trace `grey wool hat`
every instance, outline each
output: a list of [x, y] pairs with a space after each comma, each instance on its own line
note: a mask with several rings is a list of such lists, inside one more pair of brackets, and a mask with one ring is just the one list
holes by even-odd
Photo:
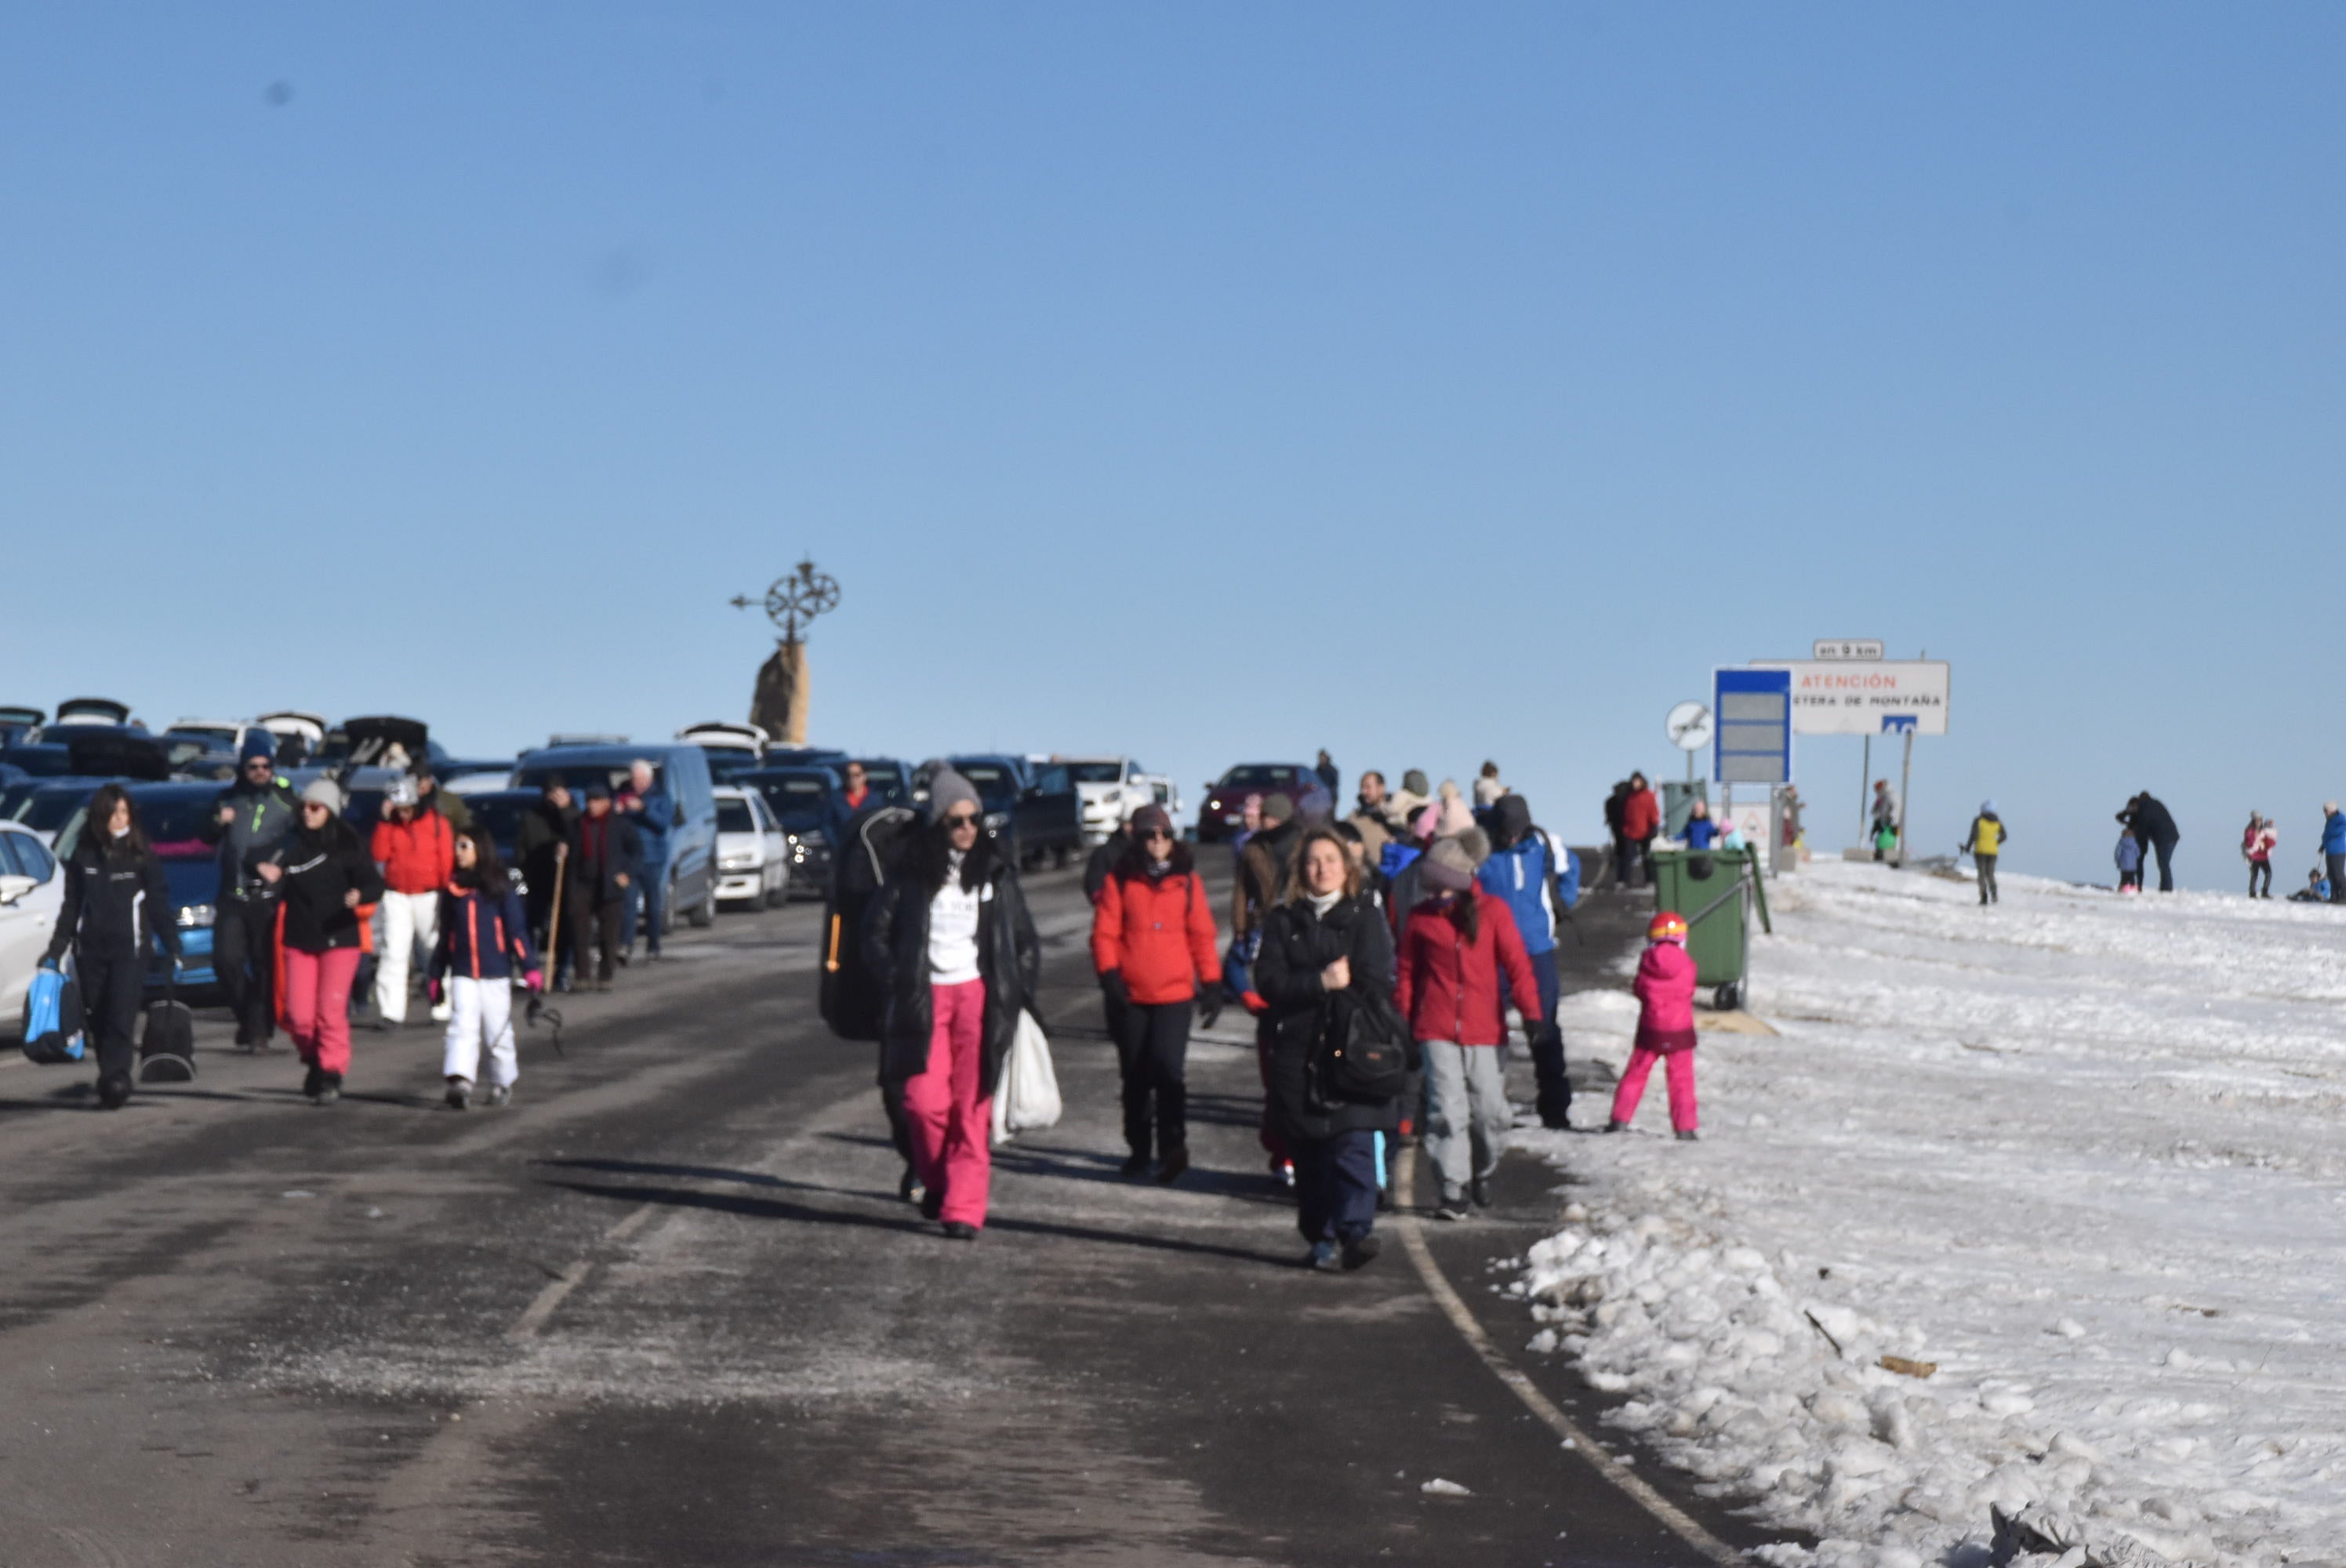
[[1463, 892], [1474, 885], [1475, 869], [1468, 850], [1455, 839], [1443, 839], [1435, 841], [1423, 858], [1423, 880], [1432, 886], [1455, 892]]
[[344, 809], [342, 790], [331, 779], [321, 778], [312, 781], [302, 789], [301, 799], [306, 803], [317, 803], [325, 807], [329, 812], [339, 814]]
[[932, 820], [942, 820], [955, 805], [967, 805], [976, 809], [983, 816], [983, 803], [975, 789], [967, 778], [951, 768], [944, 768], [929, 782], [928, 815]]

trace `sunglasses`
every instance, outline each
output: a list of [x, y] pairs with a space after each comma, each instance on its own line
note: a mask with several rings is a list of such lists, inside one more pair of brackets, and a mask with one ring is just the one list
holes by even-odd
[[943, 820], [948, 828], [959, 828], [976, 825], [980, 819], [976, 813], [954, 812], [945, 816]]
[[271, 769], [272, 764], [268, 759], [254, 759], [247, 761], [245, 767], [248, 771], [266, 771]]
[[1141, 836], [1144, 842], [1172, 841], [1173, 835], [1166, 830], [1151, 829], [1144, 831]]
[[323, 814], [327, 813], [329, 809], [322, 803], [314, 801], [307, 801], [302, 803], [301, 809], [305, 812], [314, 811]]

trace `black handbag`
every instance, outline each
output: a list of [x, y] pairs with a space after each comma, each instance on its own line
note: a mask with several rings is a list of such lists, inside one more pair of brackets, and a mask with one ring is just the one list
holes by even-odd
[[1378, 1104], [1399, 1097], [1405, 1090], [1413, 1046], [1406, 1025], [1390, 1003], [1380, 997], [1340, 994], [1332, 1001], [1323, 1024], [1320, 1070], [1322, 1091], [1330, 1100], [1352, 1104]]

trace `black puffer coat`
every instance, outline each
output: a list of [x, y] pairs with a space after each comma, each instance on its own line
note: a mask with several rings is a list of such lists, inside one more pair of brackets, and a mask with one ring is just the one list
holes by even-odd
[[1350, 1130], [1394, 1130], [1398, 1125], [1398, 1101], [1362, 1104], [1329, 1100], [1321, 1091], [1318, 1064], [1323, 1029], [1331, 1010], [1345, 993], [1329, 993], [1321, 984], [1321, 971], [1340, 956], [1350, 959], [1352, 990], [1390, 1001], [1395, 983], [1395, 958], [1391, 931], [1382, 914], [1365, 896], [1339, 901], [1323, 918], [1300, 901], [1275, 906], [1265, 921], [1261, 949], [1252, 972], [1255, 989], [1269, 1004], [1270, 1094], [1284, 1131], [1290, 1138], [1318, 1140]]
[[[883, 988], [881, 1074], [883, 1081], [902, 1083], [926, 1069], [934, 1020], [928, 959], [931, 906], [935, 888], [918, 885], [918, 875], [895, 871], [864, 913], [863, 951], [870, 973], [880, 978]], [[989, 850], [982, 873], [977, 942], [980, 975], [986, 986], [983, 1044], [983, 1094], [990, 1096], [994, 1089], [1023, 1010], [1039, 989], [1040, 944], [1014, 869]]]

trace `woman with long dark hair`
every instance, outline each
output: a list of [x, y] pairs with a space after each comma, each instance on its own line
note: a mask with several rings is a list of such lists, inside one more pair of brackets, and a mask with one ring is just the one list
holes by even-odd
[[519, 1074], [511, 1015], [512, 979], [518, 973], [533, 994], [543, 988], [543, 979], [522, 902], [491, 839], [485, 834], [461, 830], [454, 838], [454, 870], [438, 904], [435, 942], [426, 983], [435, 1005], [444, 999], [451, 1011], [443, 1046], [447, 1104], [456, 1111], [468, 1108], [484, 1043], [490, 1058], [489, 1105], [507, 1105]]
[[43, 963], [55, 968], [70, 945], [87, 1030], [97, 1054], [98, 1103], [106, 1109], [119, 1108], [132, 1094], [133, 1033], [144, 993], [147, 953], [158, 942], [175, 968], [179, 959], [176, 923], [163, 868], [138, 825], [135, 804], [122, 786], [107, 783], [95, 792], [65, 866], [63, 905]]
[[1121, 1173], [1128, 1178], [1145, 1175], [1152, 1165], [1152, 1133], [1158, 1181], [1170, 1184], [1186, 1172], [1186, 1053], [1194, 1009], [1210, 1029], [1219, 1015], [1221, 971], [1210, 899], [1187, 846], [1177, 840], [1168, 811], [1152, 802], [1134, 813], [1128, 842], [1103, 885], [1095, 904], [1091, 942], [1096, 972], [1113, 1003], [1123, 1091], [1124, 1127], [1129, 1153]]
[[955, 1239], [975, 1239], [986, 1219], [990, 1183], [991, 1101], [1023, 1011], [1035, 993], [1039, 979], [1039, 942], [1014, 868], [998, 854], [982, 827], [983, 804], [967, 778], [945, 768], [930, 783], [930, 820], [867, 912], [863, 938], [869, 971], [883, 984], [882, 1074], [901, 1084], [916, 1172], [923, 1188], [923, 1213]]
[[372, 907], [384, 891], [381, 875], [344, 817], [342, 791], [330, 779], [320, 778], [301, 791], [300, 828], [276, 848], [251, 851], [252, 870], [281, 895], [278, 938], [284, 981], [278, 993], [281, 1015], [306, 1067], [303, 1093], [321, 1106], [338, 1102], [351, 1057], [350, 998]]

